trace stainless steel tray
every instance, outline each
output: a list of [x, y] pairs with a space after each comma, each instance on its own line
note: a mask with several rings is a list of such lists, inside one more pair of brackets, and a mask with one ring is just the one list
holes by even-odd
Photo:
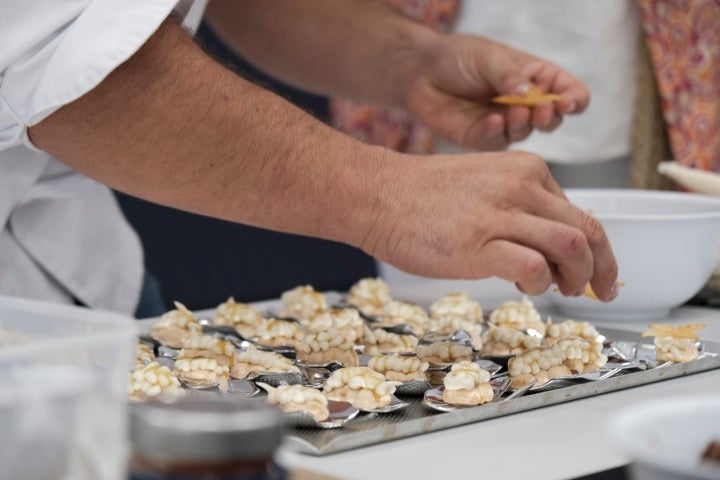
[[[341, 429], [331, 430], [322, 430], [295, 428], [288, 430], [287, 441], [299, 452], [314, 455], [325, 455], [472, 423], [587, 397], [629, 388], [704, 371], [720, 368], [720, 343], [703, 341], [706, 355], [694, 361], [682, 364], [675, 364], [643, 371], [628, 371], [604, 380], [582, 383], [569, 383], [551, 390], [528, 393], [524, 396], [451, 412], [441, 413], [430, 409], [422, 404], [422, 397], [400, 397], [411, 404], [406, 409], [386, 414], [371, 414], [358, 417]], [[606, 328], [597, 328], [607, 338], [618, 341], [642, 341], [649, 343], [651, 339], [641, 337], [638, 333]]]

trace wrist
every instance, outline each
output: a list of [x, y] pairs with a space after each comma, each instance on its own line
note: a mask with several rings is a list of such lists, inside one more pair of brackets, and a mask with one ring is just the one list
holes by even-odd
[[443, 96], [452, 96], [454, 91], [461, 85], [467, 82], [468, 71], [461, 71], [468, 66], [458, 64], [464, 46], [457, 35], [443, 34], [428, 30], [432, 35], [425, 38], [423, 43], [417, 46], [418, 51], [408, 63], [408, 67], [401, 73], [405, 76], [397, 83], [402, 85], [401, 92], [401, 108], [420, 119], [428, 115], [428, 107]]
[[335, 196], [331, 198], [334, 221], [327, 223], [334, 229], [329, 232], [328, 238], [348, 244], [360, 249], [373, 256], [380, 254], [383, 247], [378, 240], [393, 222], [389, 219], [394, 218], [397, 206], [398, 185], [405, 169], [406, 156], [386, 148], [368, 145], [357, 142], [353, 154], [348, 156], [348, 163], [336, 172], [338, 181], [334, 183]]
[[404, 27], [396, 37], [395, 44], [391, 48], [392, 54], [384, 56], [384, 70], [391, 73], [387, 80], [389, 96], [386, 100], [388, 104], [411, 112], [412, 99], [417, 89], [427, 79], [427, 73], [443, 42], [444, 35], [411, 20], [406, 19]]

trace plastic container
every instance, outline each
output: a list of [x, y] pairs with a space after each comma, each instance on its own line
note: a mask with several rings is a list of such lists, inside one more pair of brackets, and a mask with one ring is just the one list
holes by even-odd
[[0, 418], [0, 464], [3, 478], [62, 479], [125, 479], [128, 453], [127, 428], [127, 376], [133, 365], [138, 328], [134, 319], [119, 314], [76, 307], [0, 296]]
[[133, 453], [130, 466], [131, 480], [278, 480], [287, 478], [285, 471], [274, 462], [273, 457], [282, 440], [282, 416], [278, 410], [261, 402], [242, 402], [206, 395], [199, 395], [180, 398], [162, 398], [132, 405], [130, 413], [130, 436]]

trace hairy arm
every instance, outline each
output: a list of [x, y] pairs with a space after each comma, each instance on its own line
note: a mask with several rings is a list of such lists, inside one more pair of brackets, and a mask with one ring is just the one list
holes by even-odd
[[[253, 63], [272, 75], [305, 89], [336, 97], [343, 97], [405, 109], [438, 134], [463, 147], [480, 150], [497, 150], [526, 137], [535, 129], [551, 131], [560, 125], [563, 115], [583, 112], [588, 103], [589, 93], [582, 83], [558, 66], [503, 44], [475, 35], [445, 35], [437, 33], [405, 17], [387, 5], [388, 1], [366, 0], [211, 0], [205, 19], [227, 44]], [[524, 93], [531, 84], [561, 96], [563, 100], [530, 108], [520, 106], [505, 107], [494, 104], [491, 99], [499, 94]]]
[[[316, 236], [351, 243], [367, 220], [366, 198], [372, 195], [375, 183], [368, 184], [368, 172], [374, 171], [373, 163], [383, 155], [383, 150], [365, 146], [329, 128], [275, 95], [255, 86], [221, 66], [202, 52], [179, 26], [169, 19], [140, 51], [108, 76], [98, 87], [31, 128], [30, 136], [36, 144], [73, 168], [116, 189], [148, 200], [201, 214], [276, 230]], [[353, 205], [353, 216], [341, 215], [335, 205]]]
[[417, 56], [427, 55], [427, 48], [437, 40], [437, 34], [396, 12], [382, 1], [370, 0], [316, 0], [308, 1], [286, 0], [211, 0], [206, 11], [206, 19], [225, 42], [250, 61], [274, 76], [285, 80], [305, 89], [333, 96], [341, 96], [398, 106], [405, 105], [406, 85], [417, 76], [419, 65], [423, 63]]
[[75, 169], [121, 191], [165, 205], [249, 225], [345, 242], [412, 273], [447, 278], [482, 278], [493, 275], [513, 281], [526, 293], [541, 293], [554, 281], [565, 294], [580, 293], [589, 279], [601, 299], [614, 298], [617, 266], [599, 221], [569, 204], [539, 157], [519, 152], [450, 156], [413, 157], [362, 144], [330, 128], [276, 96], [240, 78], [205, 55], [176, 23], [167, 20], [140, 51], [110, 74], [98, 87], [31, 127], [29, 134], [34, 143]]

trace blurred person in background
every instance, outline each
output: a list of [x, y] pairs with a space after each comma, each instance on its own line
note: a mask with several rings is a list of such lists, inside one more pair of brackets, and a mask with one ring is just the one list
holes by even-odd
[[[632, 123], [635, 97], [636, 47], [640, 29], [634, 0], [620, 0], [602, 3], [591, 0], [552, 0], [541, 2], [529, 0], [510, 0], [499, 2], [488, 0], [387, 0], [389, 4], [410, 17], [438, 30], [470, 35], [481, 35], [544, 58], [571, 72], [588, 87], [593, 99], [582, 115], [564, 118], [562, 125], [549, 125], [552, 134], [541, 130], [514, 138], [509, 148], [537, 153], [546, 161], [559, 184], [564, 187], [629, 187]], [[395, 149], [420, 153], [454, 153], [467, 152], [406, 113], [334, 98], [331, 104], [331, 120], [339, 128], [365, 141], [382, 144]]]
[[[593, 99], [583, 115], [565, 118], [562, 125], [550, 135], [539, 130], [512, 144], [510, 148], [535, 152], [548, 162], [552, 174], [562, 187], [619, 187], [668, 188], [671, 183], [660, 178], [655, 169], [657, 163], [673, 157], [683, 164], [714, 171], [720, 168], [720, 136], [711, 134], [720, 128], [720, 3], [709, 1], [672, 2], [663, 0], [596, 2], [592, 0], [553, 0], [542, 2], [527, 0], [492, 1], [488, 0], [386, 0], [395, 8], [412, 18], [441, 31], [483, 35], [551, 60], [574, 74], [588, 86]], [[336, 98], [330, 102], [332, 124], [360, 139], [400, 150], [420, 153], [464, 151], [405, 112]], [[401, 284], [420, 280], [381, 263], [380, 272], [392, 283]]]
[[[241, 223], [348, 243], [403, 269], [427, 276], [473, 278], [495, 275], [517, 283], [522, 291], [539, 294], [555, 282], [565, 295], [580, 295], [589, 280], [602, 300], [617, 296], [617, 267], [602, 226], [588, 214], [570, 205], [538, 157], [520, 152], [415, 157], [365, 145], [335, 131], [285, 101], [222, 67], [197, 47], [171, 14], [184, 19], [191, 3], [168, 0], [116, 2], [35, 0], [21, 4], [3, 2], [1, 16], [12, 28], [0, 29], [0, 148], [2, 233], [0, 239], [0, 293], [134, 313], [143, 280], [142, 249], [105, 187], [90, 178], [130, 194], [176, 208]], [[439, 35], [401, 16], [380, 3], [363, 1], [266, 2], [215, 0], [209, 4], [208, 20], [233, 48], [271, 74], [312, 91], [404, 107], [467, 148], [497, 150], [534, 129], [556, 125], [564, 114], [582, 112], [589, 98], [583, 84], [553, 64], [485, 39]], [[500, 109], [489, 103], [495, 95], [526, 92], [532, 82], [564, 98], [559, 103], [532, 108]]]

